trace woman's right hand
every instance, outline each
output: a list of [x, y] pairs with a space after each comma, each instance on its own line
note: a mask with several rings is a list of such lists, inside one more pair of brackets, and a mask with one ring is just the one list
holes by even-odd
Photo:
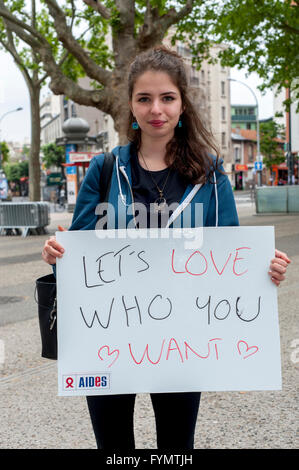
[[[56, 237], [52, 236], [45, 242], [44, 247], [42, 253], [42, 257], [45, 262], [52, 265], [56, 263], [56, 259], [57, 257], [61, 258], [62, 257], [64, 252], [64, 248], [56, 241]], [[67, 230], [60, 226], [58, 226], [59, 231], [65, 231]]]

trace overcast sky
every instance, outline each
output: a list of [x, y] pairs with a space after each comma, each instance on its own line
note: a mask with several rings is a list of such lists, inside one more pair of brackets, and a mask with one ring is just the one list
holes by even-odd
[[[22, 75], [9, 54], [0, 51], [0, 140], [12, 141], [22, 143], [30, 140], [30, 108], [28, 92]], [[246, 83], [250, 87], [251, 87], [258, 98], [260, 119], [267, 118], [273, 116], [273, 96], [272, 92], [268, 92], [263, 97], [257, 87], [261, 83], [256, 74], [251, 74], [247, 79], [245, 76], [245, 71], [240, 71], [231, 69], [231, 77]], [[249, 90], [243, 85], [236, 82], [230, 82], [231, 92], [231, 104], [255, 104], [254, 98]], [[6, 116], [1, 120], [3, 114], [22, 106], [22, 111], [11, 113]]]

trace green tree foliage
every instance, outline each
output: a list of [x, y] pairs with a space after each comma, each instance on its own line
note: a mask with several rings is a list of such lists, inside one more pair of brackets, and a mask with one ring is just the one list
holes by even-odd
[[5, 141], [1, 141], [3, 142], [0, 142], [0, 151], [1, 159], [0, 161], [2, 165], [8, 162], [9, 160], [10, 155], [9, 154], [9, 149]]
[[20, 178], [29, 176], [28, 175], [28, 167], [29, 169], [28, 161], [25, 161], [21, 162], [12, 162], [6, 163], [3, 167], [4, 172], [8, 181], [11, 182], [19, 182]]
[[50, 168], [51, 166], [55, 166], [61, 169], [61, 170], [63, 174], [63, 168], [62, 163], [65, 163], [65, 151], [64, 147], [58, 146], [54, 143], [50, 143], [50, 144], [45, 145], [41, 148], [43, 155], [42, 159], [44, 163], [46, 168]]
[[[28, 25], [31, 31], [35, 30], [37, 35], [43, 35], [45, 41], [51, 44], [52, 53], [60, 67], [64, 67], [64, 62], [67, 58], [68, 54], [59, 43], [55, 29], [53, 28], [52, 21], [45, 6], [36, 0], [11, 0], [5, 2], [1, 0], [0, 6], [10, 12], [17, 18], [18, 24], [14, 24], [5, 17], [0, 17], [0, 48], [9, 53], [13, 58], [15, 63], [21, 72], [26, 83], [30, 99], [31, 121], [31, 146], [29, 155], [29, 170], [30, 174], [29, 185], [29, 194], [30, 200], [40, 200], [40, 167], [39, 163], [40, 145], [40, 93], [41, 89], [46, 83], [47, 74], [44, 69], [40, 54], [35, 42], [27, 41], [28, 35], [22, 25]], [[71, 64], [67, 64], [68, 68], [71, 72]], [[28, 149], [24, 148], [24, 155]]]
[[28, 177], [29, 175], [29, 164], [28, 160], [23, 160], [25, 161], [19, 162], [20, 172], [20, 178], [23, 177]]
[[[256, 72], [263, 80], [263, 88], [276, 85], [280, 88], [290, 86], [293, 99], [299, 92], [299, 66], [298, 53], [299, 47], [298, 6], [299, 0], [113, 0], [60, 0], [40, 0], [35, 23], [21, 0], [0, 1], [0, 17], [9, 24], [14, 34], [34, 51], [35, 60], [31, 62], [31, 67], [41, 66], [49, 78], [49, 86], [54, 94], [64, 94], [78, 104], [95, 107], [112, 116], [121, 141], [125, 136], [128, 103], [125, 77], [129, 66], [136, 54], [160, 43], [171, 30], [172, 44], [182, 40], [192, 52], [194, 65], [199, 67], [203, 58], [208, 58], [211, 62], [217, 58], [209, 55], [211, 44], [221, 44], [220, 55], [223, 65], [245, 67], [250, 72]], [[80, 86], [77, 79], [82, 76], [88, 76], [94, 89]]]
[[[277, 86], [279, 92], [283, 87], [291, 89], [291, 94], [294, 101], [299, 98], [299, 7], [299, 0], [229, 0], [221, 1], [212, 0], [209, 7], [204, 11], [203, 23], [206, 20], [206, 30], [205, 37], [214, 37], [218, 43], [224, 43], [227, 47], [221, 51], [220, 55], [223, 65], [234, 66], [245, 68], [250, 72], [255, 72], [264, 80], [260, 88], [263, 90]], [[289, 105], [290, 101], [286, 100], [285, 105]]]
[[262, 122], [260, 125], [260, 148], [263, 155], [263, 162], [267, 168], [271, 168], [273, 164], [274, 165], [278, 165], [286, 160], [285, 158], [281, 140], [284, 140], [284, 128], [273, 120], [266, 122]]

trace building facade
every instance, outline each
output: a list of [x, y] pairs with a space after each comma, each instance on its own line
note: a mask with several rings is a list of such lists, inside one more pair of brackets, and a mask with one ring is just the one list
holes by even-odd
[[61, 97], [53, 94], [49, 92], [47, 95], [42, 98], [41, 103], [40, 109], [41, 131], [41, 146], [54, 142], [55, 142], [56, 138], [61, 136], [62, 134], [61, 106], [60, 105]]
[[[210, 127], [219, 149], [220, 156], [223, 160], [223, 166], [232, 184], [232, 167], [231, 130], [230, 107], [230, 88], [228, 79], [230, 74], [230, 70], [229, 67], [222, 67], [219, 62], [210, 65], [206, 60], [202, 65], [202, 69], [205, 73], [207, 78], [207, 85], [206, 89], [208, 98], [208, 106], [210, 123]], [[215, 58], [222, 46], [215, 46], [211, 52], [212, 56]]]
[[232, 129], [240, 128], [238, 129], [257, 130], [257, 124], [256, 120], [257, 118], [256, 105], [237, 105], [231, 104], [231, 125]]
[[249, 189], [255, 185], [255, 181], [256, 173], [254, 169], [254, 164], [257, 154], [256, 130], [250, 130], [237, 128], [232, 130], [231, 136], [232, 142], [233, 166], [233, 185], [236, 190]]
[[[42, 102], [40, 109], [41, 121], [41, 145], [51, 143], [63, 137], [63, 126], [64, 122], [73, 117], [78, 117], [83, 119], [88, 123], [89, 127], [88, 135], [97, 137], [94, 145], [88, 147], [88, 151], [108, 151], [117, 145], [118, 141], [118, 137], [114, 130], [113, 120], [110, 116], [95, 108], [77, 104], [63, 95], [57, 96], [49, 93]], [[90, 89], [89, 82], [89, 77], [79, 78], [79, 85], [86, 89]]]

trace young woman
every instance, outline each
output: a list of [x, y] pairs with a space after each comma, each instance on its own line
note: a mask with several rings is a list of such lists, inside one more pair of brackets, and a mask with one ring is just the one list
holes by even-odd
[[[172, 226], [189, 204], [193, 210], [198, 202], [203, 205], [203, 226], [235, 226], [239, 224], [231, 185], [217, 157], [211, 156], [210, 151], [217, 153], [212, 137], [205, 128], [188, 95], [187, 81], [183, 61], [176, 53], [161, 46], [138, 55], [131, 66], [128, 81], [129, 103], [128, 137], [130, 144], [112, 149], [115, 160], [108, 201], [115, 207], [116, 218], [111, 225], [115, 228], [123, 228], [133, 221], [128, 209], [132, 203], [137, 207], [137, 203], [145, 208], [145, 217], [134, 218], [136, 227], [152, 227], [151, 221], [155, 221], [156, 226]], [[187, 393], [156, 393], [151, 395], [156, 421], [158, 449], [192, 449], [194, 445], [194, 434], [201, 392]], [[134, 449], [133, 419], [135, 394], [127, 395], [99, 396], [86, 397], [98, 448], [105, 449]], [[94, 230], [98, 220], [97, 207], [100, 199], [99, 184], [103, 155], [94, 156], [80, 189], [70, 230]], [[283, 280], [287, 265], [290, 261], [286, 255], [276, 250], [269, 272], [273, 281], [277, 286]], [[48, 264], [55, 264], [57, 258], [63, 255], [63, 247], [57, 243], [54, 236], [45, 242], [43, 257]], [[196, 227], [196, 218], [192, 214], [188, 226]]]

